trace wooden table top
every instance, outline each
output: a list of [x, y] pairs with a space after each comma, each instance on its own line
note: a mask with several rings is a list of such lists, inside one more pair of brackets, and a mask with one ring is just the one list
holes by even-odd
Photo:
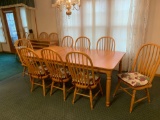
[[[51, 46], [46, 48], [49, 48], [59, 53], [59, 54], [62, 58], [63, 61], [66, 62], [66, 59], [65, 58], [67, 53], [73, 51], [78, 51], [86, 53], [91, 59], [93, 63], [94, 68], [109, 70], [113, 70], [116, 66], [121, 60], [125, 54], [125, 52], [114, 51], [116, 52], [111, 51], [95, 50], [77, 50], [73, 48], [66, 47], [54, 46]], [[41, 50], [36, 50], [37, 55], [41, 58]]]

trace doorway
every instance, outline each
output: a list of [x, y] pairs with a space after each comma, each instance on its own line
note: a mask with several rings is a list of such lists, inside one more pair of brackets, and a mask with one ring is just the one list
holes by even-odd
[[4, 20], [6, 29], [7, 30], [7, 34], [9, 41], [10, 48], [12, 53], [16, 53], [15, 47], [14, 46], [14, 42], [20, 38], [19, 34], [18, 29], [17, 19], [16, 12], [15, 8], [9, 8], [5, 9], [2, 9], [3, 15]]

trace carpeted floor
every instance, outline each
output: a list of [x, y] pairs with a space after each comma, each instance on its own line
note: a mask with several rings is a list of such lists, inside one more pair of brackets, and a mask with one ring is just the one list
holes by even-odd
[[19, 59], [18, 58], [15, 54], [4, 53], [0, 53], [0, 81], [5, 79], [6, 78], [7, 78], [16, 74], [22, 72], [23, 68], [20, 63]]
[[[0, 81], [0, 119], [3, 120], [160, 120], [160, 93], [159, 95], [160, 88], [160, 82], [159, 77], [155, 77], [153, 84], [153, 86], [150, 90], [151, 98], [151, 103], [149, 104], [146, 100], [139, 103], [135, 105], [132, 113], [130, 115], [129, 111], [130, 101], [130, 96], [123, 92], [119, 92], [114, 99], [111, 97], [111, 106], [107, 108], [105, 105], [105, 82], [106, 76], [103, 74], [101, 74], [102, 79], [101, 81], [104, 93], [104, 96], [99, 95], [94, 102], [94, 109], [90, 111], [89, 99], [84, 97], [76, 97], [77, 99], [74, 105], [71, 103], [73, 95], [73, 91], [69, 92], [67, 98], [65, 102], [63, 100], [63, 96], [62, 91], [58, 90], [57, 89], [51, 97], [48, 92], [45, 98], [42, 94], [42, 87], [37, 87], [31, 94], [30, 89], [30, 85], [28, 76], [23, 77], [21, 73], [19, 73], [12, 76], [6, 78]], [[115, 87], [117, 80], [116, 73], [118, 72], [114, 71], [112, 77], [112, 83], [111, 96]], [[139, 91], [138, 95], [139, 97], [143, 95], [143, 93]]]

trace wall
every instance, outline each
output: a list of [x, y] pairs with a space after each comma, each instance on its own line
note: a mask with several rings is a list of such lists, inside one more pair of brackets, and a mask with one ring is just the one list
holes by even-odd
[[[160, 0], [150, 0], [150, 6], [149, 10], [148, 23], [146, 34], [146, 38], [145, 36], [147, 42], [150, 42], [155, 43], [160, 45], [160, 6], [159, 8], [160, 4]], [[160, 74], [160, 66], [158, 70], [157, 69], [157, 74]]]
[[57, 32], [56, 20], [55, 9], [51, 7], [52, 3], [51, 4], [51, 0], [35, 0], [36, 10], [37, 28], [38, 26], [38, 34], [42, 32], [47, 32], [48, 34], [52, 32]]

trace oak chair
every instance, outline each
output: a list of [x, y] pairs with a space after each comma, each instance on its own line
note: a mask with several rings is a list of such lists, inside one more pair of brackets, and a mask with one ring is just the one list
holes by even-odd
[[22, 48], [20, 51], [22, 57], [25, 62], [28, 69], [28, 73], [30, 78], [31, 86], [31, 92], [33, 91], [34, 85], [41, 86], [43, 89], [43, 96], [45, 96], [46, 92], [45, 88], [46, 89], [49, 85], [50, 86], [49, 84], [47, 87], [45, 82], [49, 79], [47, 79], [49, 75], [49, 74], [46, 68], [43, 63], [43, 62], [33, 50], [29, 48]]
[[57, 33], [53, 33], [53, 32], [49, 34], [49, 39], [51, 43], [49, 44], [52, 45], [59, 45], [59, 44], [58, 34]]
[[[132, 67], [131, 72], [126, 73], [118, 74], [118, 83], [117, 85], [114, 93], [113, 95], [114, 97], [118, 89], [120, 89], [124, 91], [130, 95], [131, 95], [132, 99], [131, 98], [130, 110], [130, 114], [132, 111], [134, 103], [140, 102], [141, 101], [147, 98], [148, 100], [148, 102], [150, 102], [150, 98], [149, 91], [148, 89], [152, 87], [152, 82], [155, 74], [160, 63], [160, 46], [157, 45], [152, 43], [147, 43], [149, 44], [144, 44], [139, 50], [137, 53], [136, 58], [134, 59]], [[146, 96], [138, 99], [139, 100], [135, 100], [136, 92], [141, 90], [143, 90], [146, 92]], [[129, 87], [129, 88], [133, 90], [132, 94], [125, 88], [120, 85], [123, 83]]]
[[[87, 54], [80, 52], [69, 52], [66, 56], [66, 60], [69, 70], [70, 73], [72, 77], [72, 84], [75, 86], [74, 95], [72, 102], [74, 105], [75, 99], [77, 94], [82, 96], [89, 97], [90, 99], [90, 106], [92, 110], [93, 108], [93, 100], [101, 91], [101, 94], [103, 94], [101, 85], [100, 80], [100, 76], [96, 74], [93, 68], [93, 64], [91, 59]], [[97, 91], [93, 97], [92, 93], [92, 89], [94, 89], [98, 87], [99, 85], [99, 88], [98, 93]], [[89, 95], [80, 92], [80, 89], [89, 90]]]
[[[42, 57], [50, 74], [50, 78], [52, 79], [51, 89], [50, 91], [50, 95], [52, 95], [53, 89], [54, 88], [55, 88], [59, 89], [63, 91], [63, 98], [65, 102], [66, 96], [66, 88], [65, 83], [69, 81], [71, 78], [71, 77], [68, 70], [65, 66], [65, 64], [62, 59], [60, 55], [56, 52], [50, 49], [44, 48], [41, 52]], [[60, 87], [62, 86], [58, 86], [60, 82], [64, 86]], [[57, 82], [58, 84], [57, 86], [56, 84]]]
[[49, 35], [45, 32], [41, 32], [38, 37], [38, 40], [43, 41], [48, 41], [49, 39]]
[[29, 74], [27, 72], [27, 68], [25, 62], [22, 58], [20, 52], [19, 52], [21, 48], [29, 48], [33, 49], [32, 45], [31, 45], [30, 41], [24, 38], [22, 39], [17, 39], [19, 40], [15, 41], [14, 46], [16, 50], [18, 56], [20, 60], [21, 64], [23, 67], [23, 73], [22, 71], [23, 77], [25, 74]]
[[99, 50], [104, 50], [115, 51], [115, 41], [112, 37], [108, 36], [104, 36], [104, 37], [99, 38], [97, 42], [96, 49]]
[[75, 48], [78, 49], [90, 49], [91, 42], [90, 44], [90, 39], [84, 36], [80, 36], [82, 37], [78, 37], [75, 42]]
[[72, 37], [70, 36], [64, 36], [62, 40], [61, 46], [64, 47], [69, 47], [73, 48], [73, 45], [74, 41]]

